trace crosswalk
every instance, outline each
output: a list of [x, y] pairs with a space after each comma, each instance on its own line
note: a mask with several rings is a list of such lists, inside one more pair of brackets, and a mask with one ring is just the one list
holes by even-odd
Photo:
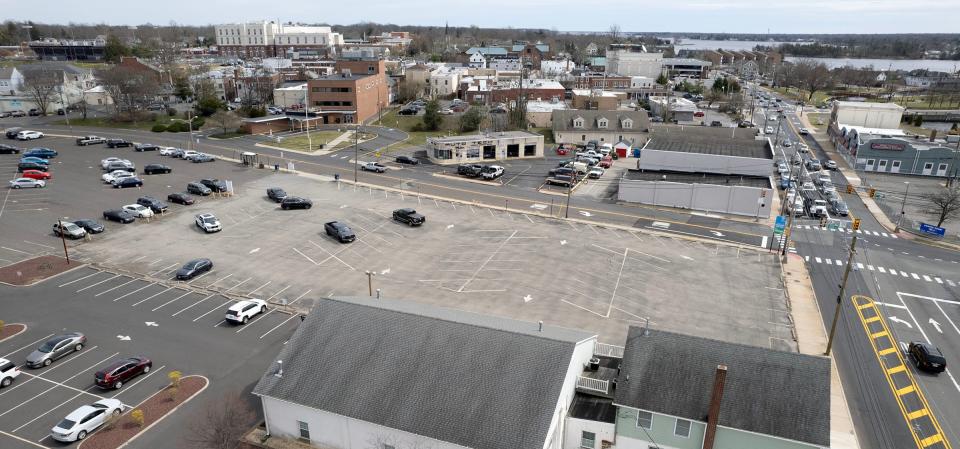
[[[960, 282], [945, 278], [937, 275], [908, 272], [889, 267], [855, 262], [854, 265], [858, 270], [864, 270], [885, 275], [904, 278], [921, 281], [952, 287], [957, 287]], [[845, 260], [813, 256], [805, 256], [804, 259], [808, 262], [812, 262], [818, 264], [839, 267], [845, 267]]]
[[895, 234], [884, 232], [859, 229], [860, 230], [855, 230], [848, 228], [823, 228], [813, 225], [797, 225], [796, 228], [799, 229], [823, 231], [837, 232], [851, 234], [858, 234], [863, 235], [883, 237], [896, 239], [898, 238]]

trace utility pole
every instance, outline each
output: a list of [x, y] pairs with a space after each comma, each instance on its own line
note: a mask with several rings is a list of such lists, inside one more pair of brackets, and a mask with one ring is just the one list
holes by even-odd
[[857, 240], [857, 235], [854, 235], [852, 239], [848, 258], [839, 292], [836, 301], [836, 308], [830, 330], [827, 346], [824, 355], [829, 356], [832, 348], [835, 333], [842, 307], [842, 302], [852, 265], [852, 261], [855, 253], [855, 247]]
[[905, 212], [905, 204], [909, 189], [909, 185], [910, 185], [909, 181], [905, 181], [906, 186], [904, 196], [902, 201], [900, 214], [894, 230], [895, 233], [899, 232], [901, 223]]
[[192, 148], [192, 139], [193, 141], [192, 132], [192, 120], [193, 116], [191, 111], [187, 110], [188, 126], [188, 141], [187, 150], [191, 150]]
[[365, 271], [366, 276], [367, 274], [368, 280], [368, 290], [369, 296], [373, 297], [372, 281], [372, 277], [375, 276], [375, 273], [370, 271]]
[[59, 231], [61, 238], [65, 257], [67, 265], [70, 265], [70, 260], [65, 239], [65, 233], [63, 227], [63, 223], [62, 219], [58, 219], [58, 225]]
[[786, 260], [786, 254], [788, 245], [792, 231], [792, 227], [794, 219], [796, 215], [796, 210], [794, 209], [789, 212], [787, 225], [782, 238], [781, 249], [781, 253], [784, 263]]
[[309, 88], [309, 84], [308, 84], [304, 94], [304, 122], [306, 125], [306, 133], [308, 140], [308, 148], [311, 153], [312, 151], [312, 139], [310, 135], [309, 113], [309, 109], [310, 109], [308, 100]]
[[[565, 214], [565, 218], [569, 218], [569, 213], [570, 201], [572, 190], [573, 182], [575, 181], [575, 177], [573, 180], [572, 178], [570, 184], [568, 184], [568, 188], [566, 201]], [[574, 170], [574, 177], [578, 173]]]

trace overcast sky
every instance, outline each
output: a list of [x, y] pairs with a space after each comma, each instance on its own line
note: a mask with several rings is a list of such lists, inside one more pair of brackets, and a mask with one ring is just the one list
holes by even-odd
[[[364, 21], [405, 25], [443, 25], [528, 28], [556, 29], [562, 31], [605, 31], [613, 24], [618, 24], [623, 31], [686, 31], [746, 33], [847, 33], [906, 33], [959, 32], [960, 26], [952, 16], [960, 4], [960, 0], [658, 0], [365, 0], [353, 3], [327, 0], [288, 0], [277, 2], [258, 0], [203, 1], [199, 0], [167, 0], [160, 2], [145, 2], [126, 0], [101, 0], [38, 2], [23, 0], [0, 0], [4, 19], [27, 20], [49, 23], [167, 24], [172, 21], [183, 24], [210, 24], [269, 19], [315, 23], [350, 24]], [[938, 16], [937, 11], [952, 13]]]

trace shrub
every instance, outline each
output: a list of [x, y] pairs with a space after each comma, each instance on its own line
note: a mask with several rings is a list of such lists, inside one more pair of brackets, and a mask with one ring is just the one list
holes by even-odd
[[168, 130], [168, 126], [161, 124], [155, 124], [151, 129], [152, 132], [163, 132]]
[[145, 419], [143, 411], [139, 409], [136, 409], [131, 412], [130, 417], [131, 421], [138, 427], [142, 427]]
[[202, 117], [195, 117], [192, 121], [192, 126], [194, 130], [201, 128], [205, 123], [205, 119]]
[[169, 107], [166, 110], [167, 114], [169, 117], [173, 117], [176, 116], [177, 112], [175, 108]]
[[418, 122], [412, 126], [411, 129], [412, 132], [420, 132], [424, 131], [424, 127], [422, 122]]
[[2, 331], [5, 325], [5, 322], [2, 320], [0, 320], [0, 331]]
[[181, 131], [180, 126], [181, 122], [173, 122], [168, 125], [167, 126], [167, 131], [170, 132], [176, 133]]
[[178, 394], [179, 388], [179, 387], [172, 385], [167, 388], [168, 401], [175, 402]]
[[168, 378], [170, 381], [170, 385], [176, 387], [180, 385], [180, 382], [182, 377], [182, 373], [179, 371], [172, 371], [168, 373]]
[[154, 113], [149, 113], [148, 116], [147, 115], [149, 121], [155, 122], [158, 118], [158, 114]]

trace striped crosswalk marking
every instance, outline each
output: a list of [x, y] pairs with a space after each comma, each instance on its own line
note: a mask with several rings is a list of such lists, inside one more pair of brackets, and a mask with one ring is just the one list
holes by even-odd
[[819, 257], [815, 257], [816, 264], [817, 263], [822, 263], [822, 259]]
[[837, 260], [835, 261], [836, 265], [840, 266], [844, 265], [843, 264], [841, 260]]
[[833, 264], [832, 259], [827, 258], [826, 260], [825, 258], [826, 264], [831, 265]]
[[928, 282], [932, 282], [932, 279], [927, 275], [923, 275], [924, 280]]
[[863, 269], [864, 267], [865, 266], [861, 263], [856, 263], [858, 269]]
[[874, 266], [868, 264], [867, 267], [870, 271], [875, 271]]
[[920, 280], [920, 277], [915, 273], [911, 273], [912, 277], [917, 280]]
[[885, 274], [886, 272], [887, 271], [883, 268], [885, 267], [878, 267], [880, 266], [877, 267], [880, 272]]
[[939, 284], [943, 284], [943, 283], [942, 279], [938, 277], [934, 277], [934, 280]]
[[952, 287], [956, 286], [956, 284], [951, 280], [947, 280], [948, 284]]
[[909, 277], [909, 276], [906, 272], [902, 271], [900, 271], [900, 274], [904, 277], [910, 278]]

